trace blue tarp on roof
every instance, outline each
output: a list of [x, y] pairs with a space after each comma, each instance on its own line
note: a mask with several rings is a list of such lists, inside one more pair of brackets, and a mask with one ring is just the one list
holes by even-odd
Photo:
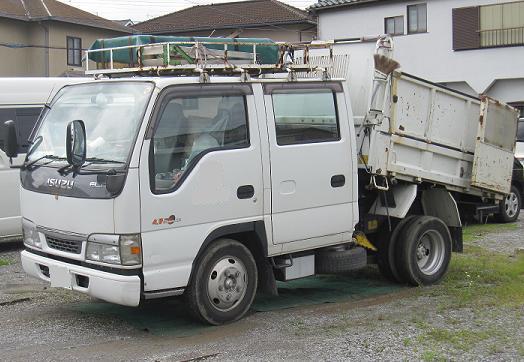
[[[190, 42], [195, 41], [212, 43], [226, 42], [239, 43], [239, 45], [228, 45], [228, 50], [252, 53], [254, 48], [250, 45], [240, 45], [240, 43], [247, 42], [265, 44], [275, 44], [273, 45], [257, 47], [257, 58], [260, 64], [277, 64], [279, 60], [279, 46], [270, 39], [264, 38], [220, 38], [198, 37], [166, 36], [139, 35], [133, 36], [126, 36], [107, 39], [98, 39], [91, 45], [90, 50], [118, 47], [132, 45], [143, 45], [168, 42]], [[133, 65], [138, 64], [137, 58], [136, 49], [131, 48], [127, 49], [117, 50], [113, 51], [113, 61], [115, 62]], [[109, 52], [97, 52], [89, 54], [89, 59], [96, 62], [109, 62]], [[212, 45], [206, 43], [206, 47], [210, 49], [223, 50], [224, 48], [223, 44]]]

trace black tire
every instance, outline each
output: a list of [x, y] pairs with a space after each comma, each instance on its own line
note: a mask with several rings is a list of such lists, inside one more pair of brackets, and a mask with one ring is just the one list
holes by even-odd
[[398, 260], [397, 267], [402, 278], [409, 283], [415, 286], [429, 285], [437, 283], [442, 279], [448, 268], [451, 257], [452, 241], [448, 227], [439, 219], [431, 216], [419, 216], [408, 226], [403, 228], [400, 234], [397, 242]]
[[522, 206], [522, 197], [519, 190], [516, 186], [512, 185], [510, 192], [504, 199], [499, 202], [499, 212], [496, 216], [496, 221], [503, 223], [508, 223], [516, 221], [520, 213], [520, 210]]
[[365, 249], [361, 247], [350, 248], [352, 249], [334, 251], [324, 250], [317, 253], [315, 259], [315, 274], [334, 274], [347, 272], [363, 268], [367, 265], [367, 254]]
[[219, 325], [235, 321], [243, 317], [249, 309], [256, 294], [258, 277], [256, 263], [249, 249], [239, 242], [231, 239], [219, 239], [211, 244], [197, 262], [193, 277], [185, 293], [190, 312], [197, 318], [204, 322], [214, 325]]
[[412, 215], [406, 217], [399, 222], [394, 229], [389, 238], [386, 235], [379, 243], [377, 258], [377, 263], [379, 270], [384, 277], [392, 282], [403, 283], [405, 281], [398, 271], [397, 263], [396, 246], [398, 238], [403, 228], [409, 227], [409, 226], [416, 218], [416, 216]]

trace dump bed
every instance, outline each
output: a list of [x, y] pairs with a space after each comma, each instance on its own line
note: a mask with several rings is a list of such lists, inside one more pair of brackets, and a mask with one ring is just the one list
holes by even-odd
[[385, 101], [383, 113], [370, 111], [365, 119], [357, 121], [358, 146], [361, 152], [359, 166], [374, 174], [393, 177], [413, 182], [428, 182], [443, 185], [448, 189], [470, 194], [500, 197], [510, 191], [518, 113], [515, 109], [501, 102], [486, 97], [478, 98], [467, 95], [396, 70], [392, 75]]

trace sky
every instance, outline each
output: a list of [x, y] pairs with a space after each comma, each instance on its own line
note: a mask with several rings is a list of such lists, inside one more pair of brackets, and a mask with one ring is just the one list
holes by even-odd
[[[64, 3], [112, 20], [132, 19], [134, 21], [143, 21], [192, 6], [209, 4], [213, 3], [232, 2], [229, 0], [58, 0]], [[279, 0], [285, 3], [303, 9], [313, 4], [316, 0]]]

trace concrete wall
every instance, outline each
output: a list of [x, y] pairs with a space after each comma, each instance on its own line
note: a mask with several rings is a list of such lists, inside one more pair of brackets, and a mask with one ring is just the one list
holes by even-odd
[[[509, 102], [524, 102], [524, 46], [456, 51], [452, 50], [452, 8], [502, 3], [496, 0], [427, 0], [427, 33], [395, 36], [395, 56], [401, 63], [403, 70], [436, 82], [446, 83], [451, 86], [456, 85], [461, 90], [471, 89], [477, 93], [484, 93], [496, 95]], [[323, 40], [369, 36], [374, 36], [384, 33], [384, 17], [404, 15], [404, 29], [407, 34], [407, 5], [420, 3], [424, 1], [383, 1], [373, 5], [344, 7], [319, 12], [318, 24], [319, 38]], [[350, 52], [373, 52], [374, 43], [344, 46]]]
[[51, 48], [49, 52], [50, 76], [58, 76], [62, 74], [66, 71], [80, 71], [84, 70], [84, 67], [75, 67], [67, 65], [67, 36], [82, 38], [82, 47], [84, 50], [89, 48], [96, 39], [103, 38], [110, 38], [125, 35], [127, 35], [122, 33], [109, 30], [59, 22], [49, 22], [49, 39]]
[[106, 38], [127, 35], [120, 32], [55, 21], [35, 22], [28, 22], [4, 18], [0, 18], [0, 44], [19, 44], [28, 45], [32, 47], [18, 48], [12, 48], [0, 45], [0, 77], [49, 76], [58, 76], [67, 71], [75, 70], [82, 71], [84, 67], [72, 67], [67, 65], [67, 48], [66, 40], [67, 36], [80, 37], [82, 41], [82, 48], [87, 49], [98, 38]]
[[226, 29], [216, 30], [215, 32], [209, 31], [184, 32], [182, 33], [166, 33], [162, 35], [196, 36], [203, 36], [226, 37], [230, 36], [232, 34], [237, 35], [237, 37], [248, 38], [252, 37], [257, 38], [269, 38], [275, 41], [288, 42], [312, 41], [316, 36], [317, 30], [314, 24], [297, 24], [295, 25], [280, 25], [276, 27], [245, 28], [241, 32], [236, 29]]
[[[29, 61], [31, 52], [29, 48], [12, 48], [1, 45], [0, 48], [0, 76], [10, 76], [16, 74], [25, 74], [29, 72]], [[21, 21], [14, 20], [3, 18], [5, 19], [0, 19], [0, 43], [5, 44], [28, 44], [30, 36], [28, 30], [29, 26], [25, 23]]]

